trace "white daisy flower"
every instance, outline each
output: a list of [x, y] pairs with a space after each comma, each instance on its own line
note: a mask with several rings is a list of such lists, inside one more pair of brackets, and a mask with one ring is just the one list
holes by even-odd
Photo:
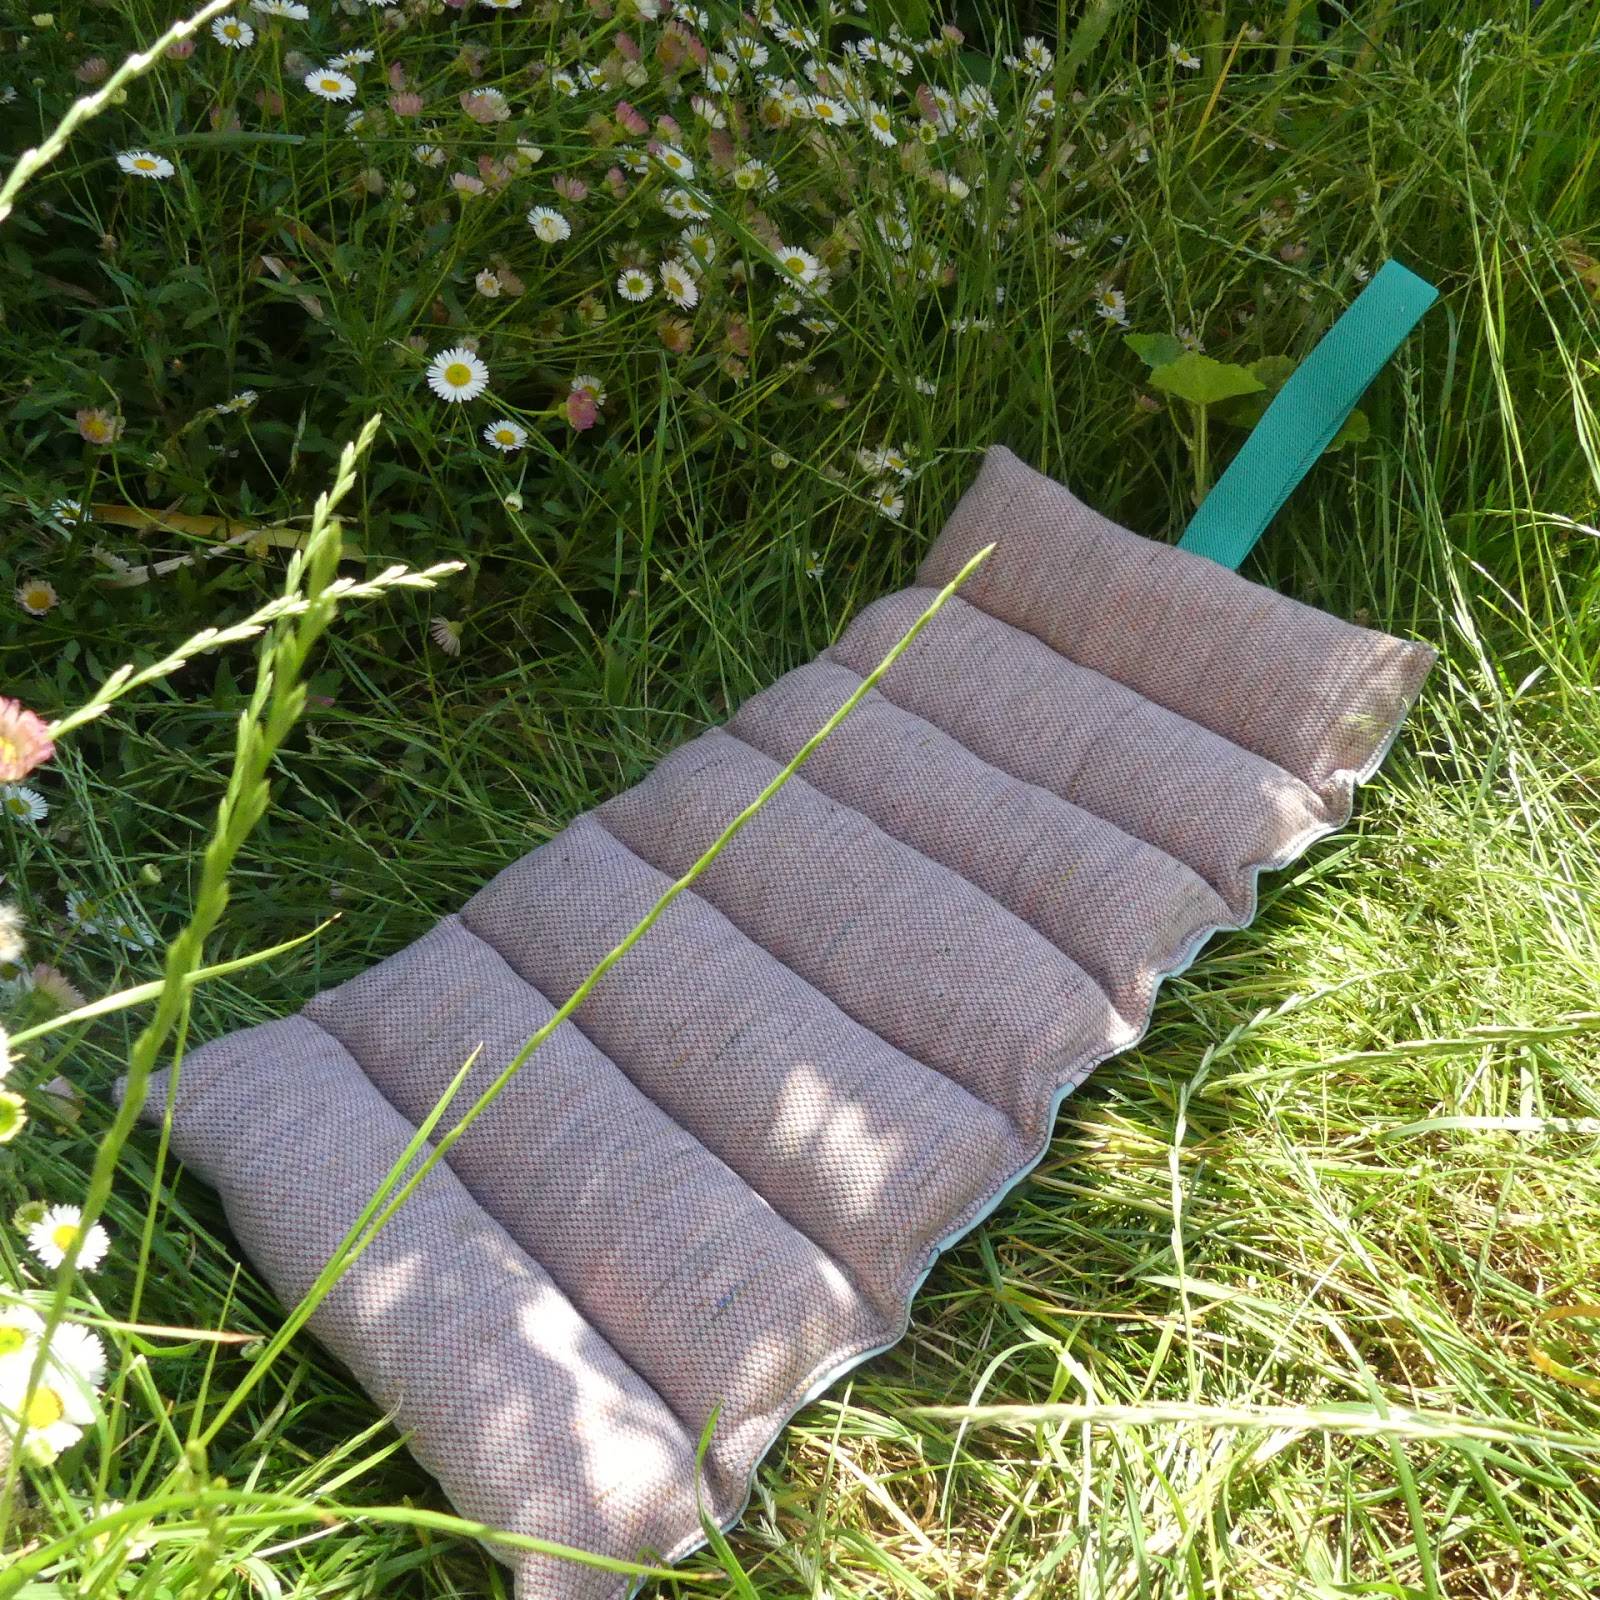
[[482, 431], [482, 437], [487, 444], [503, 453], [510, 454], [522, 448], [527, 443], [528, 433], [522, 426], [510, 419], [501, 419], [490, 423]]
[[213, 21], [210, 32], [217, 42], [228, 49], [244, 49], [252, 44], [255, 36], [254, 29], [247, 21], [233, 17], [219, 17]]
[[310, 15], [309, 8], [297, 0], [251, 0], [252, 9], [265, 16], [282, 18], [301, 21], [309, 20]]
[[14, 820], [30, 824], [36, 824], [48, 816], [48, 807], [42, 796], [28, 785], [0, 785], [0, 813]]
[[734, 186], [742, 191], [776, 193], [778, 186], [777, 174], [762, 160], [751, 159], [741, 163], [733, 173]]
[[149, 949], [155, 941], [152, 930], [134, 917], [113, 906], [103, 925], [103, 932], [126, 947], [135, 950]]
[[21, 1300], [8, 1299], [0, 1300], [0, 1370], [18, 1362], [31, 1364], [40, 1337], [44, 1330], [44, 1322], [33, 1309]]
[[69, 922], [91, 935], [101, 932], [100, 918], [104, 909], [101, 901], [78, 890], [72, 890], [66, 896], [66, 914]]
[[572, 230], [569, 220], [556, 209], [545, 206], [536, 206], [527, 213], [527, 220], [537, 236], [546, 243], [557, 243], [570, 238]]
[[682, 230], [679, 237], [685, 253], [681, 260], [692, 269], [702, 271], [714, 264], [717, 257], [716, 239], [702, 227], [692, 226]]
[[101, 1224], [95, 1223], [85, 1232], [82, 1226], [82, 1214], [79, 1207], [68, 1204], [51, 1206], [27, 1231], [27, 1240], [30, 1248], [45, 1266], [52, 1269], [58, 1268], [81, 1233], [84, 1239], [77, 1262], [79, 1270], [88, 1271], [99, 1265], [109, 1250], [109, 1236]]
[[459, 657], [461, 650], [461, 625], [458, 620], [441, 617], [431, 620], [429, 630], [430, 636], [438, 647], [449, 657]]
[[892, 120], [886, 109], [876, 101], [868, 101], [864, 116], [865, 126], [873, 139], [885, 146], [894, 146], [897, 142]]
[[904, 498], [897, 483], [890, 480], [879, 485], [873, 493], [873, 501], [879, 514], [891, 520], [899, 520], [904, 510]]
[[132, 150], [119, 153], [117, 161], [122, 171], [130, 175], [153, 180], [167, 180], [175, 174], [175, 167], [170, 160], [147, 150]]
[[663, 193], [660, 201], [661, 209], [676, 221], [706, 220], [710, 214], [710, 207], [694, 193], [681, 187], [676, 187]]
[[1037, 72], [1049, 71], [1054, 61], [1053, 53], [1043, 40], [1035, 36], [1024, 37], [1022, 48], [1022, 57], [1027, 66]]
[[804, 107], [810, 118], [825, 125], [842, 126], [850, 120], [850, 114], [847, 108], [840, 102], [827, 96], [812, 96]]
[[758, 39], [744, 36], [739, 36], [728, 41], [729, 49], [736, 60], [753, 71], [765, 66], [769, 58], [767, 47]]
[[520, 8], [522, 0], [478, 0], [479, 4], [489, 9], [500, 11], [510, 11]]
[[326, 67], [310, 72], [304, 79], [304, 86], [314, 95], [329, 102], [344, 102], [353, 99], [357, 86], [354, 80], [347, 74], [336, 69]]
[[19, 607], [33, 616], [45, 616], [59, 603], [59, 596], [53, 585], [43, 578], [34, 577], [23, 580], [14, 593], [14, 597]]
[[725, 113], [712, 101], [701, 95], [691, 95], [690, 100], [691, 108], [699, 118], [711, 127], [719, 130], [727, 128], [727, 119]]
[[375, 59], [374, 51], [364, 48], [355, 48], [332, 57], [327, 64], [332, 68], [344, 70], [369, 64]]
[[426, 378], [428, 385], [439, 398], [452, 403], [466, 402], [476, 398], [488, 388], [489, 370], [476, 353], [464, 347], [450, 347], [435, 356], [427, 369]]
[[0, 1418], [10, 1425], [4, 1430], [17, 1436], [23, 1458], [35, 1466], [47, 1466], [78, 1442], [86, 1428], [94, 1423], [94, 1407], [90, 1394], [69, 1379], [47, 1372], [31, 1390], [27, 1388], [27, 1372], [7, 1372], [0, 1384]]
[[475, 274], [474, 281], [476, 292], [486, 298], [498, 298], [502, 293], [503, 286], [498, 273], [490, 268], [484, 268]]
[[569, 390], [573, 393], [587, 393], [597, 408], [603, 407], [607, 399], [607, 391], [602, 380], [597, 375], [589, 373], [581, 373], [572, 377]]
[[107, 1356], [103, 1341], [93, 1332], [70, 1322], [57, 1325], [49, 1340], [50, 1357], [62, 1375], [76, 1380], [84, 1389], [98, 1390], [104, 1382], [108, 1368]]
[[799, 247], [780, 244], [775, 255], [776, 263], [780, 270], [792, 280], [800, 285], [809, 285], [815, 282], [821, 274], [821, 265], [816, 257]]
[[1095, 292], [1094, 299], [1096, 314], [1103, 319], [1125, 327], [1128, 323], [1125, 295], [1121, 291], [1109, 285], [1102, 284]]
[[625, 299], [634, 302], [644, 302], [651, 298], [655, 287], [654, 281], [650, 274], [638, 267], [628, 267], [621, 272], [616, 281], [617, 292]]
[[412, 153], [413, 159], [425, 166], [432, 168], [440, 168], [446, 163], [447, 157], [443, 149], [435, 145], [424, 143], [413, 146]]
[[668, 144], [661, 144], [654, 147], [651, 152], [656, 162], [664, 169], [680, 179], [687, 181], [694, 179], [696, 169], [691, 158], [675, 146]]
[[714, 51], [709, 56], [702, 73], [706, 85], [715, 92], [724, 93], [734, 88], [739, 80], [736, 63], [730, 56]]
[[[89, 1542], [89, 1547], [97, 1557], [115, 1547], [125, 1561], [131, 1562], [139, 1560], [148, 1555], [153, 1547], [153, 1541], [144, 1535], [149, 1531], [147, 1524], [128, 1525], [124, 1523], [115, 1533], [95, 1536]], [[92, 1515], [95, 1520], [114, 1515], [125, 1509], [124, 1501], [109, 1499], [95, 1506]]]
[[1198, 70], [1201, 65], [1200, 60], [1182, 44], [1175, 41], [1170, 41], [1168, 47], [1168, 53], [1175, 64], [1186, 70]]
[[698, 285], [693, 274], [681, 260], [674, 259], [662, 264], [659, 270], [659, 279], [663, 292], [669, 300], [682, 309], [691, 309], [697, 304], [700, 296]]

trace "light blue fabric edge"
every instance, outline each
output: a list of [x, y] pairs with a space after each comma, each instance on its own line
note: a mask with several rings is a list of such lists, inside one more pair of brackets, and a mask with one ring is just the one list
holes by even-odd
[[[1243, 921], [1211, 924], [1197, 933], [1178, 963], [1157, 975], [1145, 1021], [1133, 1038], [1087, 1061], [1053, 1097], [1040, 1150], [1002, 1183], [977, 1213], [928, 1247], [929, 1261], [908, 1291], [901, 1326], [893, 1338], [842, 1358], [818, 1377], [786, 1414], [752, 1462], [745, 1494], [736, 1512], [715, 1526], [724, 1534], [733, 1531], [750, 1507], [758, 1469], [798, 1413], [857, 1367], [895, 1347], [909, 1332], [913, 1302], [938, 1264], [940, 1256], [990, 1218], [1048, 1155], [1058, 1118], [1065, 1101], [1101, 1064], [1141, 1044], [1151, 1027], [1162, 983], [1188, 970], [1208, 942], [1220, 932], [1242, 931], [1254, 921], [1259, 911], [1259, 884], [1262, 873], [1284, 870], [1316, 843], [1346, 827], [1353, 815], [1356, 789], [1370, 780], [1389, 755], [1417, 699], [1416, 692], [1405, 700], [1388, 735], [1360, 768], [1348, 773], [1348, 791], [1341, 814], [1302, 832], [1276, 856], [1250, 866], [1250, 907]], [[674, 1565], [705, 1547], [710, 1541], [703, 1531], [660, 1558], [660, 1565]], [[632, 1600], [650, 1580], [640, 1579], [626, 1591], [627, 1600]]]

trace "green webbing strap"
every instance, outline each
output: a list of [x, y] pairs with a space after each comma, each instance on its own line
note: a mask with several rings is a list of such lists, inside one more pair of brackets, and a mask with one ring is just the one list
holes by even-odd
[[1178, 547], [1237, 570], [1279, 508], [1331, 441], [1369, 384], [1438, 295], [1437, 289], [1393, 260], [1387, 261], [1276, 394], [1233, 461], [1206, 496], [1179, 542]]

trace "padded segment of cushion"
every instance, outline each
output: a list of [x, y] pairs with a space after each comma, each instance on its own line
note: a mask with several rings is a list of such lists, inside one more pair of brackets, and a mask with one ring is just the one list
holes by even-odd
[[959, 503], [919, 571], [919, 583], [940, 588], [986, 543], [1002, 544], [963, 589], [967, 602], [1034, 635], [1065, 657], [1100, 673], [1294, 773], [1328, 804], [1339, 804], [1372, 755], [1374, 735], [1397, 726], [1432, 662], [1432, 651], [1352, 625], [1255, 584], [1200, 556], [1139, 537], [1093, 511], [1063, 487], [999, 446], [988, 451], [977, 479]]
[[[490, 1526], [589, 1550], [669, 1548], [694, 1521], [694, 1444], [670, 1410], [443, 1163], [436, 1166], [314, 1313], [309, 1326], [410, 1438], [420, 1464], [450, 1483], [458, 1511]], [[222, 1192], [238, 1240], [287, 1303], [305, 1294], [415, 1132], [340, 1044], [304, 1017], [289, 1017], [215, 1041], [185, 1060], [175, 1153]], [[524, 1591], [595, 1599], [616, 1593], [615, 1576], [535, 1556], [521, 1560]]]
[[[947, 1224], [988, 1196], [995, 1167], [1025, 1160], [1025, 1147], [1003, 1115], [861, 1026], [697, 895], [684, 895], [600, 984], [574, 1016], [577, 1024], [650, 1097], [876, 1293], [881, 1304], [898, 1310]], [[670, 882], [589, 816], [501, 873], [466, 905], [462, 921], [502, 950], [513, 967], [554, 1001], [565, 1001], [603, 956], [625, 938]]]
[[[1256, 867], [1277, 862], [1327, 825], [1328, 808], [1304, 782], [1258, 754], [1231, 742], [1103, 675], [1067, 660], [1036, 638], [964, 602], [958, 594], [905, 652], [878, 685], [885, 698], [936, 725], [1000, 770], [1047, 789], [1183, 862], [1211, 885], [1241, 920], [1253, 913]], [[885, 597], [865, 608], [826, 655], [860, 673], [870, 672], [931, 601], [936, 591], [912, 588]]]
[[[698, 891], [737, 925], [876, 1033], [945, 1074], [1010, 1119], [1030, 1149], [1044, 1133], [1057, 1081], [1088, 1053], [1133, 1036], [1102, 992], [1075, 963], [982, 891], [797, 778], [780, 791], [699, 881]], [[670, 754], [642, 783], [600, 806], [595, 814], [608, 829], [671, 875], [682, 874], [780, 769], [769, 757], [716, 728]]]
[[[1201, 933], [1230, 924], [1230, 910], [1210, 885], [1183, 863], [1079, 806], [990, 765], [933, 725], [872, 691], [846, 722], [815, 751], [805, 769], [806, 781], [974, 884], [1045, 936], [1090, 975], [1129, 1022], [1144, 1018], [1158, 976], [1181, 964]], [[729, 730], [784, 763], [861, 683], [857, 673], [821, 659], [797, 669], [741, 706]]]
[[[575, 1028], [566, 1023], [455, 1145], [450, 1163], [475, 1199], [541, 1262], [580, 1313], [607, 1329], [609, 1339], [697, 1440], [719, 1403], [738, 1421], [717, 1434], [710, 1455], [720, 1502], [734, 1509], [742, 1498], [744, 1461], [772, 1431], [762, 1412], [771, 1396], [803, 1391], [814, 1368], [852, 1346], [881, 1341], [885, 1330], [838, 1262], [775, 1212], [763, 1197], [643, 1094]], [[555, 1008], [453, 916], [420, 941], [311, 1003], [305, 1010], [361, 1059], [372, 1082], [404, 1117], [418, 1123], [428, 1115], [477, 1041], [483, 1047], [454, 1107], [465, 1112]], [[752, 1353], [731, 1384], [724, 1351], [734, 1337]], [[507, 1167], [506, 1150], [540, 1149], [540, 1162]]]
[[[726, 1526], [740, 1513], [757, 1462], [799, 1405], [905, 1331], [912, 1297], [940, 1250], [982, 1217], [1042, 1156], [1061, 1096], [1146, 1028], [1156, 989], [1211, 932], [1252, 916], [1257, 878], [1348, 818], [1353, 785], [1376, 768], [1433, 654], [1286, 601], [1213, 564], [1126, 533], [997, 449], [909, 588], [866, 606], [831, 648], [668, 756], [650, 774], [515, 862], [419, 940], [287, 1018], [206, 1044], [184, 1060], [174, 1092], [173, 1148], [220, 1192], [240, 1243], [286, 1302], [301, 1297], [464, 1063], [466, 1080], [438, 1126], [447, 1131], [877, 664], [981, 543], [1000, 545], [844, 723], [606, 975], [467, 1129], [315, 1314], [311, 1327], [406, 1432], [463, 1516], [621, 1560], [673, 1560], [702, 1541], [701, 1510]], [[503, 1548], [521, 1600], [622, 1600], [627, 1578]], [[160, 1074], [144, 1114], [159, 1121], [170, 1085]], [[699, 1483], [695, 1449], [715, 1416]]]

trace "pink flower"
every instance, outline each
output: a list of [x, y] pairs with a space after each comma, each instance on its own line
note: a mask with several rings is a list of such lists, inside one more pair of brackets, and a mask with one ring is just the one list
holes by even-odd
[[658, 137], [668, 142], [676, 143], [682, 138], [682, 130], [680, 125], [670, 114], [663, 114], [657, 119], [656, 128]]
[[257, 91], [254, 97], [255, 104], [270, 115], [281, 115], [284, 109], [284, 99], [278, 91], [265, 88]]
[[421, 95], [413, 91], [391, 93], [388, 99], [389, 107], [396, 116], [407, 118], [419, 116], [423, 111], [425, 102]]
[[502, 92], [490, 88], [476, 91], [462, 91], [459, 97], [462, 108], [471, 120], [484, 125], [507, 121], [510, 115], [509, 103]]
[[472, 174], [458, 172], [451, 175], [450, 184], [457, 192], [468, 195], [478, 195], [484, 193], [486, 185], [483, 180]]
[[648, 130], [649, 125], [646, 119], [626, 100], [617, 102], [616, 119], [620, 127], [627, 133], [636, 137], [643, 136]]
[[188, 59], [195, 51], [195, 40], [188, 38], [177, 42], [168, 47], [165, 53], [168, 58], [178, 60]]
[[587, 388], [570, 391], [565, 398], [565, 409], [568, 422], [574, 430], [585, 431], [595, 426], [600, 413], [593, 394]]
[[628, 62], [638, 62], [641, 57], [640, 47], [627, 32], [617, 32], [613, 42], [616, 49]]
[[468, 44], [463, 46], [458, 54], [456, 63], [474, 79], [481, 77], [488, 54], [487, 49], [480, 45]]
[[0, 697], [0, 782], [17, 782], [53, 755], [54, 749], [45, 723], [33, 712], [25, 708], [17, 700]]
[[627, 192], [627, 179], [619, 166], [611, 166], [605, 176], [605, 181], [610, 191], [614, 197], [620, 200]]
[[387, 70], [387, 79], [390, 89], [397, 91], [404, 90], [407, 86], [407, 76], [403, 63], [396, 61], [390, 64]]
[[572, 175], [562, 174], [554, 180], [553, 187], [558, 195], [574, 203], [583, 201], [589, 193], [588, 185], [582, 180]]
[[478, 175], [488, 187], [497, 190], [504, 187], [515, 174], [516, 169], [510, 160], [498, 160], [486, 154], [480, 154], [477, 158]]
[[731, 172], [737, 164], [737, 151], [733, 138], [727, 130], [719, 129], [711, 129], [706, 137], [713, 168], [722, 173]]
[[109, 65], [104, 57], [95, 56], [83, 60], [74, 71], [74, 77], [80, 82], [86, 84], [100, 83], [109, 74]]

